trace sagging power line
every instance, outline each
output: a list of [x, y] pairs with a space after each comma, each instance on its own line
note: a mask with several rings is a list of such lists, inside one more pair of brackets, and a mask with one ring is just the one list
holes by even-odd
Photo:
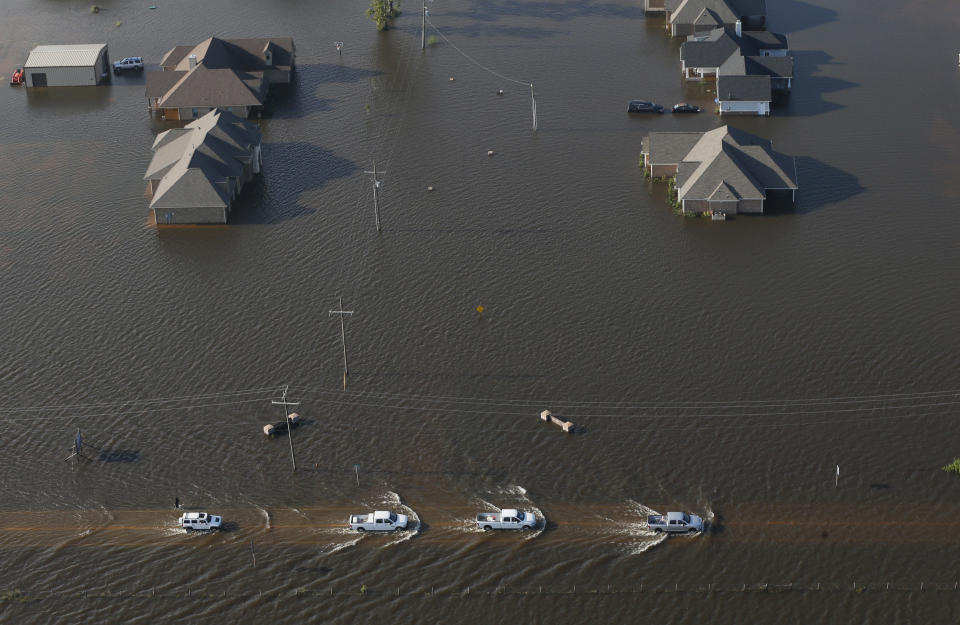
[[481, 69], [497, 77], [507, 81], [529, 87], [531, 95], [532, 119], [532, 130], [536, 131], [538, 127], [537, 108], [533, 83], [528, 81], [524, 81], [508, 77], [482, 64], [455, 45], [426, 15], [425, 8], [424, 13], [423, 20], [433, 28], [441, 38], [465, 58]]

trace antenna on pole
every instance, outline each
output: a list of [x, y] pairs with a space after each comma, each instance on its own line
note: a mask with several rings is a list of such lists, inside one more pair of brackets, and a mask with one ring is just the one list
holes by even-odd
[[[373, 171], [366, 171], [363, 173], [372, 174], [373, 180], [374, 203], [376, 226], [377, 231], [381, 231], [380, 217], [378, 199], [381, 181], [377, 177], [378, 173], [376, 169], [375, 160], [373, 163]], [[379, 173], [385, 174], [385, 171]]]
[[290, 420], [290, 416], [287, 409], [287, 406], [296, 406], [300, 405], [300, 402], [287, 402], [286, 399], [288, 385], [285, 385], [283, 391], [281, 401], [271, 400], [272, 405], [282, 405], [285, 413], [285, 423], [287, 427], [287, 431], [290, 448], [293, 470], [296, 471], [296, 463], [292, 438], [293, 425]]
[[353, 310], [347, 311], [343, 310], [342, 301], [342, 297], [340, 297], [338, 310], [333, 310], [329, 311], [330, 315], [336, 314], [339, 315], [341, 324], [341, 335], [343, 351], [343, 361], [344, 365], [343, 378], [343, 387], [346, 388], [348, 371], [347, 356], [345, 342], [345, 333], [344, 316], [354, 314]]

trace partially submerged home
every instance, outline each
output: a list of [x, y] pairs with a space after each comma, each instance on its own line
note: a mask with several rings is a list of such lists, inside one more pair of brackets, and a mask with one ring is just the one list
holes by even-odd
[[681, 47], [681, 69], [685, 80], [717, 80], [717, 102], [720, 114], [742, 114], [769, 115], [774, 91], [788, 92], [792, 88], [793, 68], [793, 58], [788, 56], [787, 41], [784, 35], [763, 31], [743, 31], [736, 29], [719, 28], [707, 33], [691, 35]]
[[[743, 31], [739, 29], [718, 28], [711, 31], [688, 36], [680, 51], [682, 73], [686, 80], [700, 80], [714, 78], [718, 75], [720, 68], [733, 59], [745, 57], [769, 57], [788, 58], [792, 77], [792, 58], [788, 57], [788, 46], [786, 36], [766, 31]], [[728, 67], [728, 73], [734, 73], [733, 67]]]
[[106, 43], [96, 44], [47, 45], [35, 46], [24, 65], [25, 87], [95, 86], [109, 81], [111, 68]]
[[764, 75], [754, 76], [728, 76], [720, 75], [717, 80], [717, 100], [719, 114], [740, 114], [766, 116], [770, 114], [770, 107], [772, 100], [772, 90], [769, 76]]
[[771, 141], [728, 126], [705, 132], [657, 132], [643, 138], [642, 151], [646, 173], [654, 177], [675, 177], [675, 200], [684, 215], [692, 216], [704, 214], [724, 217], [741, 213], [763, 213], [765, 202], [776, 197], [788, 198], [793, 201], [798, 187], [795, 159], [773, 150]]
[[158, 135], [152, 147], [154, 153], [144, 178], [148, 183], [148, 194], [151, 198], [150, 207], [158, 224], [181, 224], [226, 223], [233, 199], [238, 195], [246, 182], [261, 171], [261, 133], [255, 124], [226, 111], [216, 109], [182, 128], [168, 130]]
[[246, 118], [261, 111], [271, 86], [290, 82], [295, 66], [295, 48], [292, 38], [221, 39], [212, 37], [194, 46], [178, 46], [170, 50], [160, 62], [162, 71], [147, 73], [146, 97], [151, 111], [158, 111], [167, 120], [195, 119], [215, 108], [221, 108], [241, 117]]
[[645, 12], [665, 12], [667, 27], [673, 36], [685, 36], [724, 27], [733, 28], [739, 24], [744, 30], [759, 30], [765, 28], [766, 18], [766, 9], [765, 0], [645, 0]]

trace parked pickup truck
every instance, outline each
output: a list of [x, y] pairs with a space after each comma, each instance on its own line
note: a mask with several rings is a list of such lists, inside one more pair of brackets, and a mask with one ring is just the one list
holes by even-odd
[[528, 530], [532, 529], [536, 526], [537, 520], [534, 514], [530, 512], [524, 512], [514, 509], [503, 509], [498, 512], [482, 512], [477, 514], [476, 520], [478, 528], [486, 531], [493, 530], [509, 529], [516, 530]]
[[188, 530], [210, 530], [219, 529], [222, 524], [222, 520], [221, 516], [209, 514], [205, 512], [188, 512], [178, 517], [178, 522], [181, 528]]
[[703, 519], [697, 515], [693, 515], [682, 512], [669, 512], [665, 515], [652, 515], [648, 516], [647, 521], [648, 527], [656, 533], [666, 532], [669, 533], [695, 533], [703, 531]]
[[407, 515], [384, 511], [376, 511], [371, 513], [351, 515], [349, 521], [350, 529], [360, 532], [370, 531], [383, 532], [391, 532], [407, 528], [408, 520]]

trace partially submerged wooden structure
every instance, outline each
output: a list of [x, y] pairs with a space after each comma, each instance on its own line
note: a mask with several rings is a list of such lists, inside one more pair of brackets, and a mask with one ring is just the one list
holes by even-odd
[[571, 422], [563, 418], [553, 414], [550, 410], [545, 410], [540, 413], [540, 419], [546, 422], [551, 422], [560, 427], [564, 432], [569, 433], [574, 432], [575, 425]]
[[287, 432], [289, 429], [297, 427], [300, 423], [300, 417], [298, 413], [291, 413], [285, 422], [277, 422], [272, 424], [268, 424], [263, 427], [263, 433], [268, 436], [273, 436], [280, 433]]

